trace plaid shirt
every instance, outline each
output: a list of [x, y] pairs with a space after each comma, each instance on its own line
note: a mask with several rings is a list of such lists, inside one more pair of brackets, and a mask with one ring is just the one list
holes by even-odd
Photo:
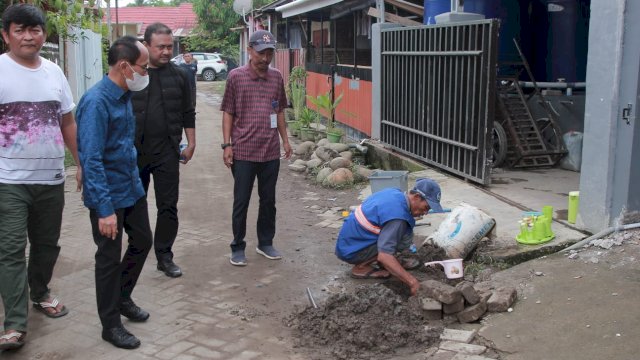
[[283, 111], [287, 104], [283, 79], [281, 73], [276, 69], [270, 68], [265, 78], [259, 77], [255, 71], [248, 64], [242, 67], [233, 70], [228, 76], [224, 97], [221, 107], [222, 111], [234, 116], [231, 137], [234, 159], [257, 162], [263, 162], [280, 159], [280, 144], [278, 128], [271, 128], [270, 117], [272, 113], [279, 113]]

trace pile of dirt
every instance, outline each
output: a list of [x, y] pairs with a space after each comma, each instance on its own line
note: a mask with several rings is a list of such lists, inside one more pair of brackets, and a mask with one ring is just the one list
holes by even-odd
[[310, 350], [313, 359], [369, 359], [373, 358], [380, 359], [423, 351], [438, 341], [441, 327], [425, 327], [428, 321], [423, 318], [421, 306], [415, 297], [408, 299], [406, 294], [399, 294], [382, 284], [358, 286], [352, 294], [343, 293], [330, 296], [324, 305], [316, 309], [308, 308], [290, 318], [290, 324], [293, 328], [297, 346]]

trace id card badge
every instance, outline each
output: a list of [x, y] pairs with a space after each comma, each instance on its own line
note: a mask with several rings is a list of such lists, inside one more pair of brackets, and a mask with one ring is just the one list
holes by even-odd
[[276, 113], [272, 113], [270, 116], [270, 120], [271, 128], [277, 128], [277, 115]]

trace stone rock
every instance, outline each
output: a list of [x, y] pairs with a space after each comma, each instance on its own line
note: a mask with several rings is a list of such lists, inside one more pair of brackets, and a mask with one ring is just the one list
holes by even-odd
[[327, 146], [325, 145], [330, 144], [329, 140], [327, 138], [324, 138], [320, 139], [317, 143], [318, 148], [320, 146]]
[[293, 162], [294, 165], [301, 165], [306, 167], [307, 165], [307, 161], [300, 159], [298, 159]]
[[334, 158], [338, 157], [339, 153], [333, 150], [323, 146], [319, 147], [315, 150], [315, 153], [318, 157], [319, 158], [324, 161], [329, 161]]
[[301, 165], [297, 164], [293, 163], [295, 164], [291, 164], [287, 167], [292, 171], [297, 172], [302, 172], [306, 171], [307, 167], [305, 165]]
[[319, 159], [319, 157], [315, 154], [317, 153], [313, 152], [310, 157], [311, 160], [315, 159]]
[[330, 162], [329, 166], [334, 170], [341, 168], [350, 168], [351, 166], [351, 161], [347, 159], [341, 157], [337, 157], [333, 159]]
[[349, 160], [352, 160], [353, 156], [353, 153], [350, 151], [344, 151], [339, 153], [340, 157], [342, 157]]
[[468, 307], [462, 311], [456, 314], [459, 322], [464, 323], [468, 323], [476, 321], [482, 317], [487, 311], [487, 304], [484, 302], [479, 302], [478, 304]]
[[305, 141], [296, 146], [294, 153], [295, 155], [304, 156], [308, 154], [312, 153], [316, 146], [314, 142], [310, 141]]
[[339, 168], [334, 171], [330, 174], [324, 180], [322, 184], [326, 186], [336, 186], [350, 184], [354, 181], [352, 172], [348, 169], [343, 168]]
[[456, 285], [456, 287], [462, 294], [462, 295], [468, 304], [473, 305], [478, 304], [476, 303], [480, 302], [480, 297], [477, 292], [474, 288], [473, 285], [468, 282], [461, 282]]
[[337, 152], [338, 153], [342, 152], [347, 151], [349, 150], [349, 146], [345, 144], [341, 143], [330, 143], [325, 145], [325, 147], [326, 147]]
[[366, 167], [361, 165], [358, 165], [355, 169], [354, 177], [359, 181], [363, 181], [368, 180], [368, 178], [371, 174], [374, 171]]
[[435, 280], [427, 280], [422, 282], [419, 289], [418, 296], [431, 298], [439, 301], [445, 304], [452, 304], [458, 302], [462, 297], [461, 292], [457, 289], [449, 285], [440, 282]]
[[465, 301], [463, 297], [460, 297], [460, 300], [454, 303], [450, 304], [443, 304], [443, 312], [446, 314], [454, 314], [464, 310], [464, 303]]
[[495, 290], [494, 289], [492, 296], [488, 299], [487, 303], [487, 307], [489, 311], [494, 312], [503, 312], [508, 310], [516, 299], [517, 297], [517, 290], [513, 287], [501, 287]]
[[326, 179], [333, 171], [332, 169], [328, 168], [322, 168], [318, 173], [316, 179], [317, 183], [323, 183]]
[[322, 165], [323, 163], [321, 159], [315, 158], [317, 159], [312, 159], [308, 161], [307, 161], [306, 165], [308, 169], [314, 169]]

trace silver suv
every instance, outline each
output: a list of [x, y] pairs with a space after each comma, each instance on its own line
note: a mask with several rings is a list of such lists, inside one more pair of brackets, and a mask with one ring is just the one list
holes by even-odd
[[[207, 81], [213, 81], [217, 79], [225, 79], [227, 74], [228, 67], [225, 60], [217, 53], [191, 52], [194, 58], [197, 62], [198, 67], [196, 75], [198, 79], [201, 79]], [[183, 62], [182, 53], [170, 60], [176, 64], [179, 64]]]

